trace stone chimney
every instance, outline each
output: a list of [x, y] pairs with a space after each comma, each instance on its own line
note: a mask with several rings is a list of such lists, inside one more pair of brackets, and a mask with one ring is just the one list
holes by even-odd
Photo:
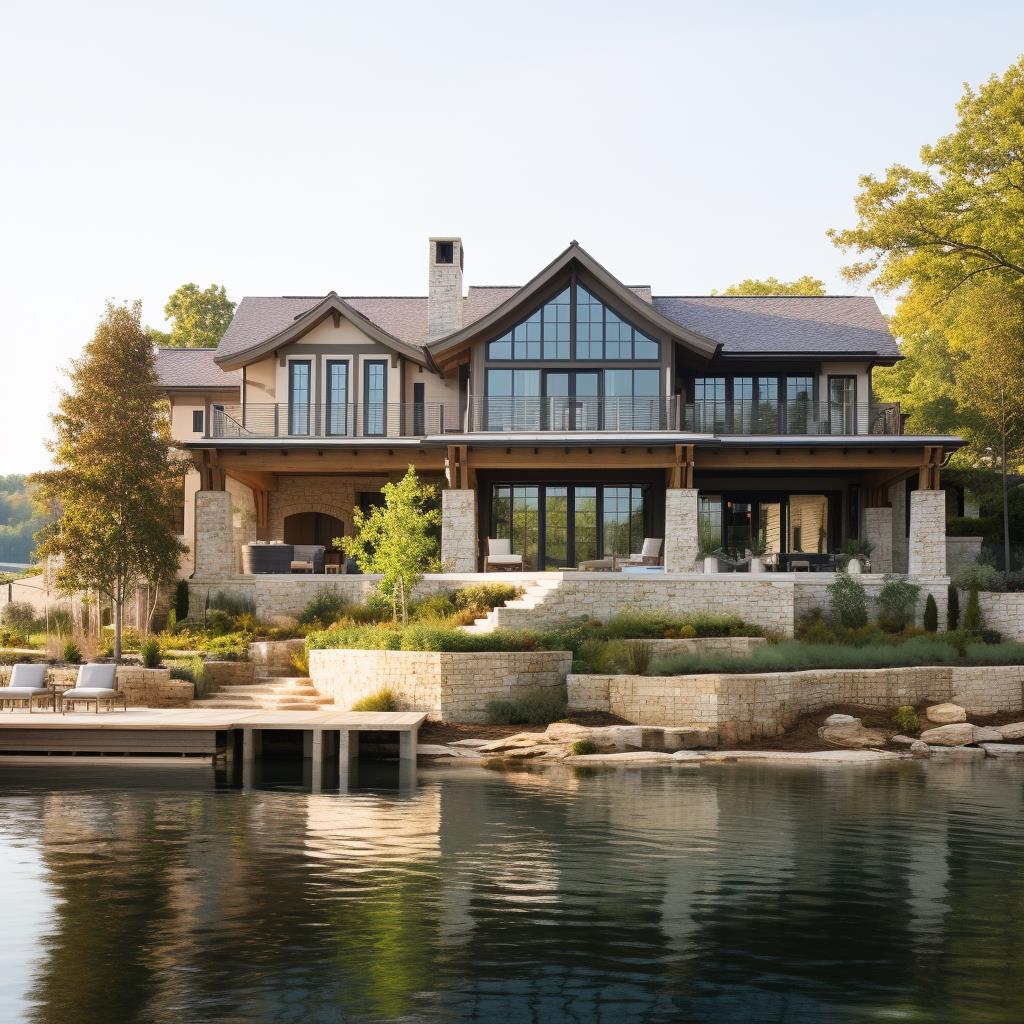
[[463, 325], [463, 247], [461, 237], [431, 237], [429, 241], [429, 285], [427, 316], [428, 342], [460, 329]]

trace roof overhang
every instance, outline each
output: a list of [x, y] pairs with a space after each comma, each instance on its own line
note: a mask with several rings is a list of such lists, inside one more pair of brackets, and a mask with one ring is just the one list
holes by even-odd
[[528, 305], [541, 302], [549, 291], [573, 270], [580, 272], [588, 285], [596, 283], [595, 294], [604, 301], [611, 301], [638, 326], [656, 335], [675, 340], [702, 357], [710, 359], [720, 350], [720, 343], [686, 328], [665, 316], [627, 287], [574, 241], [557, 257], [524, 286], [489, 313], [464, 328], [428, 343], [427, 352], [434, 366], [439, 370], [458, 361], [455, 356], [483, 338], [499, 335], [521, 317]]
[[429, 365], [427, 356], [422, 349], [401, 340], [381, 328], [332, 291], [317, 304], [296, 318], [292, 324], [263, 341], [237, 352], [215, 356], [214, 361], [225, 370], [235, 370], [300, 339], [329, 317], [346, 319], [373, 340], [395, 352], [423, 366]]

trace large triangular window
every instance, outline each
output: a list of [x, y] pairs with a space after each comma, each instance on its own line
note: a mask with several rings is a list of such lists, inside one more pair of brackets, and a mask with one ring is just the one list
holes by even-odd
[[659, 344], [617, 314], [580, 284], [573, 283], [502, 336], [488, 343], [487, 359], [524, 361], [573, 360], [590, 362], [612, 360], [646, 361], [660, 359]]

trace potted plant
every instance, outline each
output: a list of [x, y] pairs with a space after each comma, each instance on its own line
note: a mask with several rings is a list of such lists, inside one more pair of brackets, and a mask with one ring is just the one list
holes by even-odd
[[769, 547], [767, 543], [765, 532], [762, 530], [754, 534], [751, 538], [749, 544], [750, 556], [750, 573], [763, 573], [765, 568], [764, 563], [764, 556], [769, 553]]
[[698, 521], [698, 546], [697, 555], [698, 561], [703, 561], [703, 572], [708, 573], [718, 572], [718, 557], [721, 552], [720, 539], [717, 532], [706, 520], [702, 519]]
[[851, 538], [845, 542], [842, 553], [837, 557], [837, 563], [841, 569], [851, 574], [860, 574], [870, 567], [870, 556], [873, 550], [873, 545], [863, 539]]

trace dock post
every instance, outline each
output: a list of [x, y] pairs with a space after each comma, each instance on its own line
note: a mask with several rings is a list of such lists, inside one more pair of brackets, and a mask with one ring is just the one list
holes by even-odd
[[399, 756], [402, 761], [411, 761], [415, 764], [418, 733], [418, 728], [411, 728], [400, 732], [399, 737]]
[[255, 737], [253, 728], [243, 727], [242, 732], [242, 781], [243, 789], [251, 789], [253, 785], [255, 749]]
[[323, 731], [319, 728], [315, 728], [310, 732], [312, 764], [312, 793], [317, 794], [322, 791], [323, 771]]
[[358, 755], [358, 731], [342, 728], [338, 732], [339, 789], [343, 792], [347, 791], [351, 772]]

